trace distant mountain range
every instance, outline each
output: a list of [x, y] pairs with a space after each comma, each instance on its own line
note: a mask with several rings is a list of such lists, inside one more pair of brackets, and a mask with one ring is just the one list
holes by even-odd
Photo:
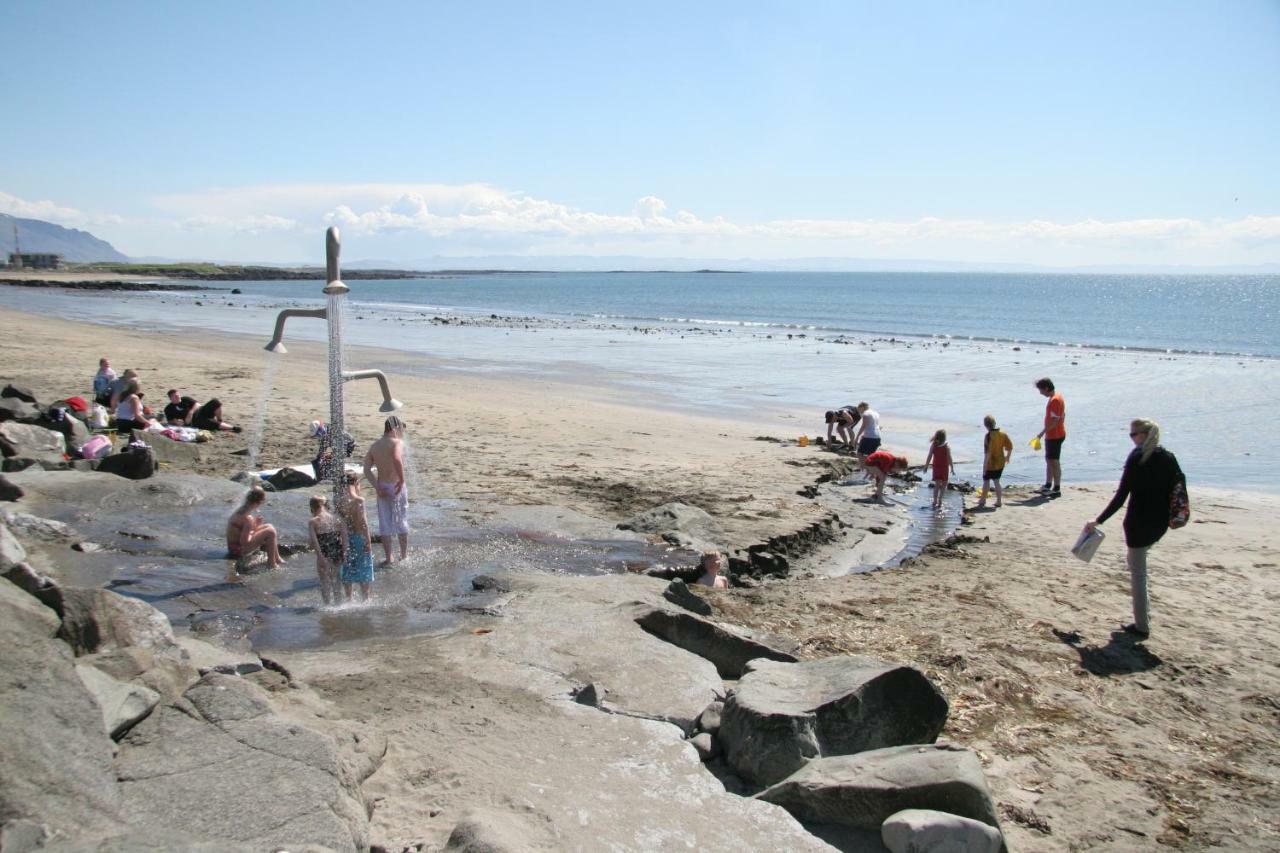
[[62, 255], [66, 261], [73, 262], [129, 261], [128, 257], [118, 251], [106, 241], [100, 239], [85, 231], [67, 228], [40, 220], [15, 217], [0, 213], [0, 264], [7, 260], [8, 253], [15, 251], [14, 227], [16, 223], [18, 243], [23, 253], [52, 253]]

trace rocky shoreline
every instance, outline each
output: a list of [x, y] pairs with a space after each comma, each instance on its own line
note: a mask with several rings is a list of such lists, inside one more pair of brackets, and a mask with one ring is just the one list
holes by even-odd
[[75, 280], [53, 279], [11, 278], [0, 277], [0, 285], [36, 288], [57, 288], [74, 290], [95, 291], [145, 292], [154, 291], [205, 291], [210, 288], [205, 287], [165, 282], [149, 282], [114, 280]]
[[[461, 608], [461, 624], [443, 636], [406, 638], [400, 642], [459, 678], [523, 693], [520, 711], [498, 702], [470, 703], [465, 713], [424, 713], [420, 718], [469, 730], [475, 717], [510, 716], [511, 738], [484, 732], [484, 748], [504, 754], [521, 749], [530, 784], [543, 790], [532, 825], [522, 809], [466, 808], [443, 842], [451, 850], [589, 849], [599, 845], [641, 850], [674, 833], [707, 850], [775, 849], [910, 850], [937, 836], [979, 852], [1004, 849], [995, 804], [976, 756], [958, 746], [936, 743], [946, 719], [948, 703], [926, 677], [910, 667], [854, 656], [802, 663], [774, 639], [714, 620], [714, 607], [682, 582], [634, 575], [575, 578], [514, 571], [475, 579], [485, 605]], [[194, 608], [178, 635], [166, 615], [138, 597], [60, 582], [59, 553], [110, 554], [113, 546], [87, 539], [78, 522], [91, 495], [111, 495], [109, 506], [146, 506], [142, 493], [182, 495], [190, 518], [214, 519], [201, 505], [221, 505], [229, 485], [187, 474], [72, 469], [55, 454], [84, 440], [80, 431], [46, 429], [31, 391], [10, 385], [0, 435], [8, 476], [0, 490], [15, 506], [0, 523], [0, 606], [6, 633], [0, 700], [10, 746], [0, 764], [0, 837], [6, 850], [179, 848], [373, 850], [368, 823], [378, 801], [363, 789], [390, 749], [416, 750], [418, 745], [334, 711], [298, 672], [326, 671], [334, 653], [262, 657], [203, 604], [223, 595], [214, 587], [189, 589], [180, 598]], [[788, 561], [833, 538], [838, 519], [829, 516], [790, 536], [774, 537], [739, 560], [743, 584], [753, 575], [786, 576]], [[516, 725], [545, 715], [570, 723], [599, 750], [595, 773], [555, 768], [564, 743]], [[93, 524], [153, 545], [148, 553], [163, 560], [169, 520], [150, 513], [135, 517], [96, 512]], [[657, 519], [682, 513], [661, 507], [627, 526], [659, 533]], [[456, 768], [464, 780], [490, 772], [479, 762]], [[687, 523], [660, 532], [689, 546]], [[619, 775], [609, 768], [639, 761], [649, 769]], [[660, 790], [672, 791], [656, 812], [643, 806]], [[58, 747], [71, 743], [78, 760], [58, 760]], [[824, 478], [846, 473], [847, 462], [835, 459]], [[438, 846], [427, 833], [405, 851]]]

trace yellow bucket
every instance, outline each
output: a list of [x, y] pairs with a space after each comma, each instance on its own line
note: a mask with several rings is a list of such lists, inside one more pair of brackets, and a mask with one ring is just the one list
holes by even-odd
[[807, 447], [809, 443], [809, 439], [807, 435], [802, 435], [799, 439], [798, 443], [800, 447]]
[[1029, 442], [1030, 447], [1035, 451], [1040, 451], [1042, 448], [1042, 440], [1038, 437], [1033, 437]]

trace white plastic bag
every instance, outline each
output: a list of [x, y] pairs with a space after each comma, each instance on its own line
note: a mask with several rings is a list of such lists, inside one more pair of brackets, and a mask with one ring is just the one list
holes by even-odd
[[101, 405], [94, 403], [89, 418], [89, 426], [94, 429], [106, 429], [109, 423], [109, 419], [107, 409]]
[[1071, 549], [1071, 553], [1084, 562], [1090, 562], [1106, 536], [1100, 528], [1095, 527], [1091, 530], [1086, 527], [1081, 532], [1075, 544]]

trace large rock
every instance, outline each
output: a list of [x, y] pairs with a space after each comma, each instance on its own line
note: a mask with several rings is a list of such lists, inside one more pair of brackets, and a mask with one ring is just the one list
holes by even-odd
[[50, 578], [41, 574], [25, 563], [19, 563], [3, 571], [3, 576], [26, 593], [34, 597], [53, 611], [58, 620], [62, 611], [62, 588]]
[[0, 402], [0, 422], [35, 420], [40, 413], [39, 407], [31, 403], [15, 398], [2, 398]]
[[[636, 620], [655, 608], [667, 606], [660, 596], [665, 585], [656, 579], [634, 575], [605, 578], [587, 578], [536, 573], [500, 575], [499, 582], [513, 590], [500, 624], [485, 636], [485, 645], [499, 660], [524, 660], [517, 677], [530, 690], [546, 696], [569, 696], [575, 687], [593, 682], [607, 689], [602, 706], [611, 711], [670, 722], [689, 734], [699, 714], [724, 693], [723, 681], [710, 661], [643, 631]], [[486, 661], [486, 665], [494, 670], [496, 662]]]
[[946, 720], [948, 704], [936, 687], [917, 670], [854, 655], [790, 664], [758, 659], [748, 664], [747, 671], [726, 701], [719, 734], [729, 765], [746, 778], [767, 785], [783, 779], [814, 758], [848, 754], [906, 744], [922, 744], [934, 741]]
[[699, 507], [673, 502], [645, 510], [618, 524], [618, 529], [660, 536], [670, 544], [701, 550], [715, 548], [715, 544], [722, 536], [722, 532], [714, 518]]
[[122, 596], [109, 590], [88, 588], [62, 588], [62, 629], [59, 635], [71, 645], [76, 654], [89, 654], [103, 649], [136, 646], [147, 648], [166, 648], [176, 646], [170, 622], [162, 613], [143, 601]]
[[198, 680], [201, 674], [190, 660], [184, 646], [180, 643], [174, 646], [131, 646], [110, 648], [80, 657], [77, 663], [92, 666], [119, 681], [133, 683], [155, 692], [165, 699], [172, 700], [179, 697]]
[[966, 817], [999, 828], [995, 808], [980, 764], [973, 751], [949, 745], [937, 744], [886, 748], [848, 756], [815, 759], [784, 780], [756, 795], [760, 799], [782, 806], [802, 821], [848, 826], [861, 829], [878, 829], [891, 816], [906, 809], [928, 809]]
[[9, 382], [0, 392], [0, 398], [7, 399], [16, 399], [33, 404], [37, 404], [37, 399], [34, 392], [29, 387], [17, 385]]
[[67, 408], [56, 406], [42, 413], [35, 422], [36, 426], [57, 432], [62, 435], [70, 452], [74, 455], [89, 437], [90, 433], [85, 423], [77, 418]]
[[908, 809], [890, 816], [881, 826], [881, 838], [886, 847], [893, 853], [999, 853], [1003, 843], [1001, 833], [996, 829], [976, 820], [937, 811], [918, 809]]
[[161, 434], [155, 433], [146, 433], [145, 441], [150, 447], [157, 461], [181, 468], [195, 468], [204, 459], [203, 445], [196, 442], [185, 442], [175, 441]]
[[525, 815], [488, 808], [473, 808], [462, 815], [449, 837], [445, 847], [446, 853], [523, 853], [534, 850], [552, 849], [556, 846], [554, 836], [546, 825], [531, 815]]
[[108, 736], [117, 739], [138, 722], [147, 716], [161, 699], [159, 694], [143, 686], [118, 680], [93, 666], [79, 663], [75, 668], [78, 677], [96, 701], [101, 711], [104, 730]]
[[18, 500], [23, 497], [25, 493], [22, 488], [14, 484], [4, 477], [0, 475], [0, 501], [12, 502]]
[[14, 620], [16, 629], [45, 638], [54, 638], [61, 624], [55, 613], [41, 602], [16, 585], [7, 580], [0, 579], [0, 602], [7, 619]]
[[0, 595], [0, 726], [4, 746], [0, 750], [0, 823], [26, 819], [68, 836], [115, 828], [121, 816], [119, 791], [112, 761], [112, 742], [104, 735], [101, 711], [75, 672], [72, 656], [66, 644], [47, 635], [52, 624], [37, 610], [14, 599], [15, 588], [7, 581], [0, 581], [6, 593]]
[[712, 608], [708, 602], [691, 591], [688, 585], [681, 579], [674, 579], [663, 592], [664, 599], [691, 612], [701, 616], [711, 616]]
[[264, 690], [239, 677], [211, 674], [189, 689], [180, 702], [163, 705], [125, 735], [116, 764], [124, 805], [132, 823], [151, 831], [175, 826], [194, 836], [251, 844], [259, 849], [297, 848], [311, 843], [339, 851], [367, 850], [369, 843], [367, 809], [359, 784], [378, 764], [372, 761], [358, 771], [341, 756], [335, 742], [323, 733], [277, 714]]
[[145, 448], [131, 448], [118, 453], [111, 454], [99, 460], [97, 471], [116, 475], [127, 479], [136, 480], [149, 478], [156, 472], [158, 464], [156, 456], [151, 447]]
[[0, 524], [0, 573], [7, 572], [15, 566], [23, 562], [26, 558], [26, 550], [10, 532], [6, 525]]
[[33, 460], [37, 463], [44, 462], [58, 463], [65, 462], [64, 455], [67, 449], [65, 437], [61, 433], [41, 427], [9, 421], [0, 424], [0, 455], [9, 458]]
[[648, 632], [664, 640], [710, 661], [722, 678], [740, 678], [750, 661], [762, 658], [776, 661], [793, 662], [797, 660], [793, 655], [770, 647], [742, 633], [736, 633], [727, 628], [687, 612], [675, 612], [663, 609], [652, 609], [637, 617], [636, 622]]
[[70, 528], [64, 523], [53, 519], [45, 518], [28, 513], [6, 510], [0, 513], [0, 520], [12, 530], [17, 532], [27, 539], [36, 539], [48, 542], [60, 542], [69, 538], [71, 534]]

